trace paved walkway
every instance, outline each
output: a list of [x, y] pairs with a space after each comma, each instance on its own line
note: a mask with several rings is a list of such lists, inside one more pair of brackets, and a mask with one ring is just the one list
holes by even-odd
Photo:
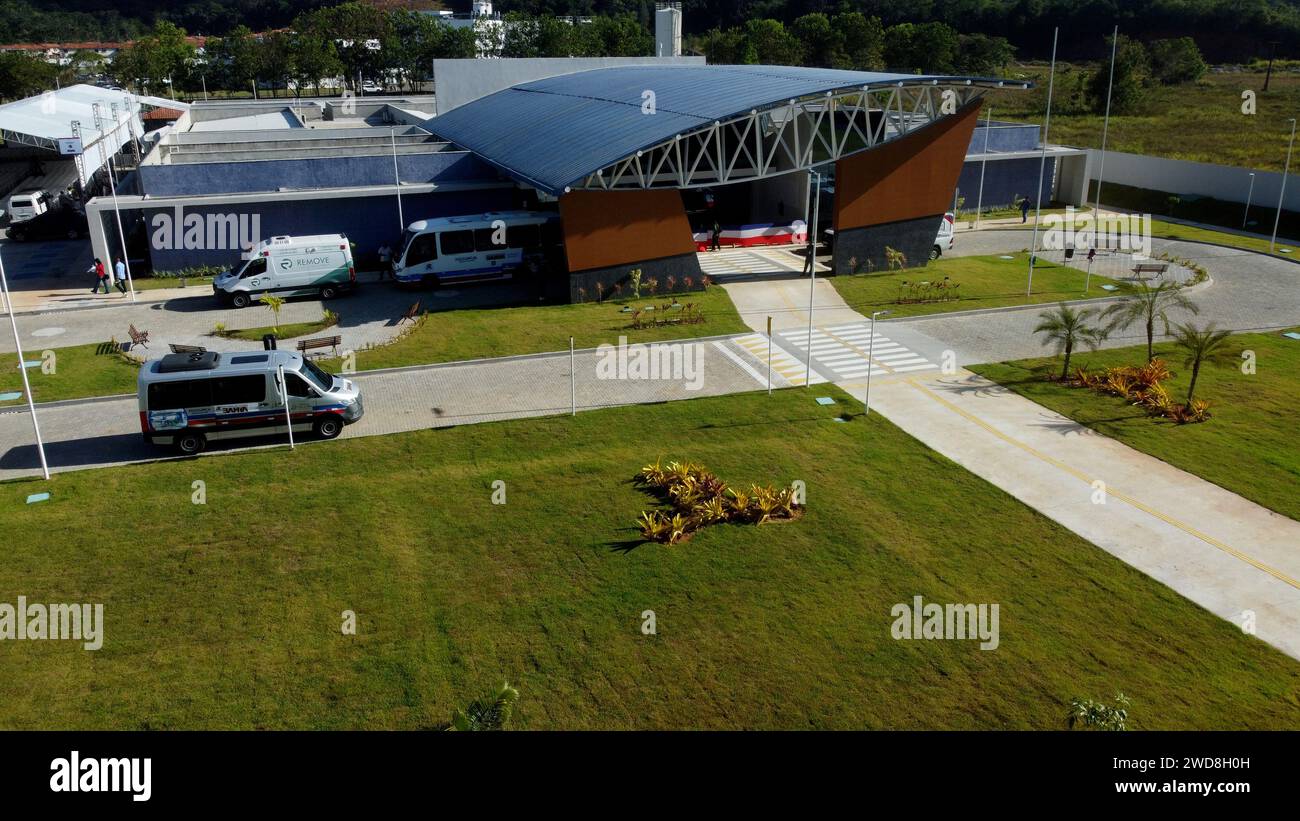
[[1300, 659], [1300, 523], [1268, 510], [1222, 488], [1097, 433], [967, 371], [951, 375], [931, 374], [876, 382], [872, 387], [871, 406], [910, 435], [1127, 563], [1239, 627], [1252, 614], [1258, 637]]
[[[774, 334], [773, 369], [797, 363], [788, 384], [799, 384], [803, 363], [809, 362], [815, 381], [833, 381], [854, 395], [865, 398], [869, 373], [871, 406], [909, 434], [1120, 559], [1222, 617], [1241, 625], [1251, 612], [1258, 636], [1294, 657], [1300, 657], [1300, 524], [1170, 465], [1096, 433], [956, 366], [958, 358], [986, 348], [1041, 354], [1042, 348], [1029, 332], [1041, 306], [1003, 313], [984, 313], [940, 320], [902, 320], [872, 324], [848, 308], [831, 286], [816, 291], [813, 334], [807, 331], [807, 309], [798, 310], [798, 298], [807, 305], [808, 281], [750, 282], [726, 285], [751, 327], [761, 331], [767, 314], [784, 317]], [[1295, 276], [1300, 267], [1283, 262], [1254, 275], [1236, 271], [1239, 279]], [[1208, 317], [1237, 310], [1229, 299], [1202, 300]], [[1277, 308], [1264, 319], [1282, 324], [1300, 321], [1294, 298], [1289, 315]], [[765, 369], [766, 342], [756, 333], [749, 349]], [[956, 329], [959, 345], [940, 334]], [[1217, 265], [1224, 257], [1205, 253]], [[1106, 484], [1098, 498], [1096, 479]]]

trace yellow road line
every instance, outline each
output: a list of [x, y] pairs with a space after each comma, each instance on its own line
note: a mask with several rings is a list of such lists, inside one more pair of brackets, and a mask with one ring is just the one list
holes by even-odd
[[[1224, 552], [1261, 570], [1293, 587], [1300, 589], [1300, 581], [1189, 525], [1149, 506], [1128, 495], [1111, 490], [1110, 485], [1106, 483], [1104, 492], [1189, 534]], [[910, 385], [935, 401], [1008, 443], [1091, 485], [1095, 478], [1004, 433], [965, 410], [950, 402], [917, 381], [917, 376], [904, 380]]]

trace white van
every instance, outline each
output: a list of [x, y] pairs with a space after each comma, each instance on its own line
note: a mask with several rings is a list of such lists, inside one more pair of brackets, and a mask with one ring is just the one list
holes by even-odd
[[344, 234], [299, 237], [277, 236], [263, 241], [242, 256], [242, 263], [216, 277], [213, 282], [214, 294], [239, 308], [245, 307], [266, 293], [278, 296], [317, 295], [323, 299], [330, 299], [356, 286], [356, 273], [349, 241]]
[[47, 211], [49, 206], [49, 197], [44, 191], [32, 190], [13, 194], [9, 199], [7, 211], [11, 223], [29, 220]]
[[930, 254], [930, 259], [935, 260], [941, 257], [945, 250], [951, 250], [954, 244], [955, 232], [955, 215], [952, 211], [943, 215], [940, 227]]
[[[363, 413], [360, 391], [353, 381], [327, 373], [295, 351], [254, 351], [237, 353], [200, 352], [170, 354], [142, 365], [138, 378], [138, 405], [142, 435], [151, 443], [172, 446], [185, 455], [202, 452], [208, 441], [286, 433], [286, 398], [294, 431], [311, 431], [324, 440], [338, 437], [344, 426], [360, 419]], [[282, 366], [288, 391], [280, 385], [279, 370]]]
[[520, 210], [467, 215], [421, 220], [410, 224], [403, 237], [402, 244], [392, 264], [395, 282], [430, 286], [510, 278], [517, 271], [536, 273], [544, 267], [548, 256], [556, 254], [562, 245], [559, 216], [555, 213]]

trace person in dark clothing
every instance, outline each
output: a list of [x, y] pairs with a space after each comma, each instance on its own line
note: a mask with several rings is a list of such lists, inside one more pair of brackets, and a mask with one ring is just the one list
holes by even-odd
[[1022, 224], [1027, 222], [1027, 217], [1030, 207], [1029, 199], [1026, 197], [1020, 201], [1020, 208], [1022, 215]]
[[710, 250], [715, 251], [720, 250], [720, 243], [721, 227], [719, 221], [715, 219], [713, 223], [711, 234], [711, 241]]

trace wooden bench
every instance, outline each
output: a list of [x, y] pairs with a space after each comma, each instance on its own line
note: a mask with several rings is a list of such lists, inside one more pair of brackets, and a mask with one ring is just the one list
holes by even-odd
[[416, 300], [398, 320], [397, 324], [400, 324], [405, 321], [415, 321], [419, 313], [420, 306], [420, 302]]
[[169, 343], [170, 350], [174, 353], [201, 353], [206, 352], [206, 348], [199, 346], [171, 343]]
[[1136, 278], [1140, 279], [1147, 274], [1162, 278], [1168, 269], [1168, 263], [1139, 263], [1131, 269]]
[[131, 340], [131, 346], [140, 345], [148, 349], [149, 332], [140, 332], [132, 323], [129, 327], [129, 333]]
[[317, 349], [331, 348], [334, 354], [337, 355], [337, 350], [341, 342], [341, 335], [335, 335], [335, 336], [315, 338], [302, 340], [297, 343], [297, 350], [305, 354], [309, 351]]

